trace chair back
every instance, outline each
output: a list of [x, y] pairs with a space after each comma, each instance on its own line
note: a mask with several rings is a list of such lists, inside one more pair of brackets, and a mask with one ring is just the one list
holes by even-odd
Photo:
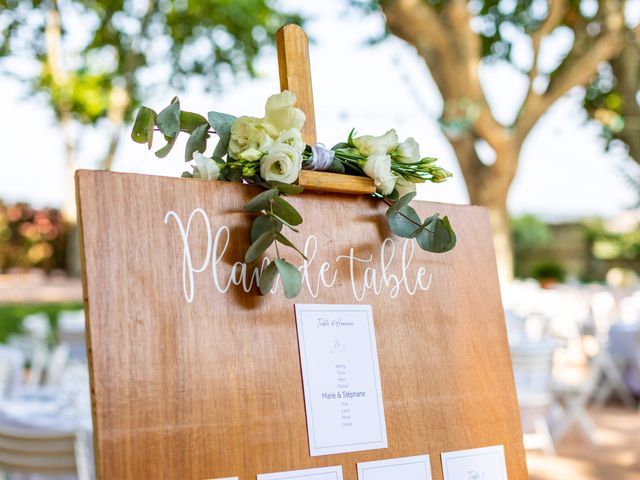
[[511, 353], [515, 384], [518, 397], [521, 403], [533, 398], [537, 401], [543, 403], [549, 400], [551, 394], [552, 366], [554, 348], [553, 344], [545, 342], [527, 342], [511, 346]]
[[16, 348], [6, 345], [0, 345], [0, 398], [10, 397], [17, 393], [23, 386], [23, 371], [25, 364], [25, 357], [22, 351]]
[[85, 320], [84, 313], [81, 309], [77, 311], [61, 311], [58, 315], [57, 329], [56, 333], [58, 341], [61, 345], [67, 345], [69, 349], [70, 358], [77, 360], [86, 361], [87, 356], [86, 345]]
[[77, 475], [76, 454], [76, 432], [60, 432], [12, 427], [1, 425], [0, 430], [0, 469], [13, 472], [30, 473], [38, 473], [50, 475]]

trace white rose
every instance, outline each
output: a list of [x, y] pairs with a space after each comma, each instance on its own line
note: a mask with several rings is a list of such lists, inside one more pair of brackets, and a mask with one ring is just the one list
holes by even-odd
[[209, 180], [218, 180], [220, 173], [220, 168], [218, 164], [213, 159], [205, 156], [199, 152], [194, 153], [192, 159], [197, 163], [196, 172], [194, 172], [194, 176], [198, 178]]
[[395, 188], [398, 192], [400, 198], [407, 194], [416, 191], [416, 185], [413, 183], [405, 179], [401, 176], [396, 179]]
[[377, 137], [369, 135], [361, 136], [353, 139], [354, 144], [360, 153], [364, 156], [387, 154], [395, 150], [398, 145], [398, 136], [394, 129], [391, 129], [383, 135]]
[[265, 108], [265, 113], [264, 122], [268, 124], [267, 128], [271, 127], [270, 132], [271, 136], [276, 136], [278, 132], [294, 128], [298, 130], [301, 130], [306, 118], [303, 111], [292, 106], [296, 103], [296, 96], [291, 91], [286, 90], [278, 94], [272, 95], [267, 101]]
[[375, 154], [368, 157], [363, 167], [364, 174], [375, 180], [374, 181], [377, 191], [383, 195], [389, 195], [393, 190], [396, 182], [396, 178], [391, 171], [391, 157], [386, 154]]
[[290, 145], [286, 144], [276, 144], [267, 155], [263, 156], [260, 161], [260, 174], [263, 179], [269, 181], [277, 181], [289, 184], [295, 182], [301, 169], [302, 163], [302, 155]]
[[237, 158], [240, 153], [247, 148], [248, 148], [250, 132], [255, 129], [260, 119], [254, 117], [242, 116], [234, 120], [231, 126], [231, 135], [228, 149], [230, 154], [233, 158]]
[[411, 136], [403, 142], [399, 144], [392, 154], [392, 157], [397, 161], [401, 163], [409, 164], [418, 162], [420, 159], [419, 146], [417, 142]]
[[305, 150], [306, 145], [302, 139], [302, 136], [300, 130], [293, 128], [291, 128], [280, 133], [277, 139], [276, 143], [287, 144], [291, 146], [297, 151], [301, 153]]

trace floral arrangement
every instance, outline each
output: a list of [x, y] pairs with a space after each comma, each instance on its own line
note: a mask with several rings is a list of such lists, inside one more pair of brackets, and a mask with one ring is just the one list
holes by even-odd
[[[256, 260], [274, 243], [277, 258], [268, 261], [261, 275], [259, 286], [263, 295], [270, 292], [278, 275], [282, 281], [286, 296], [291, 299], [299, 293], [302, 279], [299, 270], [281, 256], [279, 246], [291, 248], [305, 256], [284, 233], [283, 229], [297, 233], [297, 226], [303, 222], [301, 215], [284, 197], [302, 192], [303, 188], [295, 184], [301, 169], [308, 169], [371, 177], [377, 189], [375, 195], [389, 206], [386, 216], [390, 228], [397, 236], [414, 239], [423, 250], [436, 253], [448, 252], [455, 246], [456, 237], [446, 216], [441, 218], [437, 212], [423, 220], [409, 204], [415, 196], [416, 183], [445, 181], [452, 173], [436, 165], [436, 158], [421, 158], [418, 144], [412, 137], [400, 142], [394, 129], [378, 137], [369, 135], [357, 136], [352, 129], [346, 141], [327, 149], [323, 144], [305, 145], [301, 131], [306, 118], [304, 112], [295, 106], [296, 95], [286, 90], [267, 99], [264, 118], [246, 116], [236, 117], [225, 113], [209, 112], [207, 118], [197, 113], [182, 111], [177, 97], [159, 113], [143, 105], [138, 112], [131, 135], [134, 141], [152, 146], [154, 131], [162, 132], [167, 143], [155, 153], [159, 157], [165, 157], [171, 151], [179, 132], [189, 133], [185, 149], [185, 161], [191, 162], [191, 169], [181, 176], [190, 178], [242, 182], [259, 185], [267, 189], [248, 201], [243, 210], [254, 215], [251, 231], [251, 243], [245, 254], [246, 264]], [[211, 157], [204, 155], [211, 134], [216, 134], [219, 139]]]

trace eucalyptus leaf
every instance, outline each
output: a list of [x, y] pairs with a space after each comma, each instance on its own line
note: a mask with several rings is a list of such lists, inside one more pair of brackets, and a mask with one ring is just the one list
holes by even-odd
[[448, 217], [440, 218], [437, 215], [431, 222], [418, 233], [416, 240], [420, 247], [424, 250], [435, 253], [442, 253], [451, 250], [455, 245], [456, 241], [456, 237], [450, 225]]
[[297, 233], [300, 231], [294, 227], [294, 226], [286, 222], [285, 220], [278, 216], [274, 213], [270, 211], [266, 211], [266, 214], [271, 217], [275, 220], [283, 225], [285, 225], [291, 230]]
[[281, 218], [289, 224], [295, 226], [301, 224], [303, 220], [301, 216], [297, 210], [288, 202], [281, 197], [277, 196], [273, 198], [273, 202], [271, 207], [274, 214]]
[[271, 200], [278, 195], [278, 191], [276, 188], [264, 191], [254, 197], [244, 206], [244, 210], [250, 212], [259, 212], [263, 210], [269, 206]]
[[208, 133], [209, 125], [205, 120], [205, 123], [199, 126], [193, 130], [187, 141], [185, 149], [185, 162], [191, 161], [195, 152], [199, 152], [201, 153], [205, 151], [209, 135]]
[[308, 259], [307, 258], [290, 240], [280, 233], [275, 234], [276, 238], [276, 242], [277, 241], [288, 247], [292, 248], [298, 252], [306, 261]]
[[331, 150], [344, 149], [346, 149], [350, 147], [350, 146], [348, 143], [344, 142], [340, 142], [332, 147]]
[[245, 263], [250, 263], [259, 258], [261, 254], [268, 249], [275, 239], [273, 232], [268, 231], [259, 236], [251, 245], [248, 249], [245, 255]]
[[416, 234], [418, 229], [423, 225], [416, 211], [411, 207], [407, 205], [387, 216], [387, 219], [390, 229], [397, 235], [404, 238], [411, 238]]
[[165, 139], [168, 143], [163, 147], [154, 153], [159, 158], [163, 158], [167, 156], [170, 152], [174, 145], [177, 138], [177, 136], [169, 137], [165, 135]]
[[157, 114], [154, 110], [144, 106], [141, 106], [136, 116], [132, 130], [131, 135], [132, 140], [137, 143], [147, 143], [149, 149], [151, 148], [153, 139], [153, 129], [155, 125]]
[[228, 146], [231, 134], [231, 126], [236, 117], [228, 114], [217, 112], [209, 112], [208, 117], [209, 123], [216, 132], [219, 138], [219, 141], [214, 151], [214, 156], [218, 157], [222, 157], [227, 154]]
[[191, 172], [185, 171], [181, 174], [182, 179], [183, 178], [194, 178], [193, 174]]
[[288, 184], [281, 182], [275, 181], [267, 182], [269, 186], [273, 188], [277, 188], [280, 193], [287, 194], [298, 194], [303, 192], [304, 188], [300, 186], [292, 184]]
[[180, 117], [180, 129], [185, 132], [190, 133], [199, 127], [204, 124], [208, 124], [207, 119], [203, 116], [197, 113], [184, 111], [180, 111], [179, 115]]
[[334, 158], [331, 164], [327, 170], [329, 172], [343, 174], [345, 173], [345, 168], [343, 162], [339, 159], [335, 157]]
[[[387, 217], [394, 215], [399, 211], [410, 203], [416, 195], [416, 192], [410, 192], [405, 195], [394, 202], [393, 206], [390, 206], [386, 213]], [[418, 223], [423, 223], [419, 221]]]
[[160, 112], [157, 117], [156, 122], [159, 129], [165, 136], [174, 137], [180, 132], [180, 103], [178, 97], [174, 97], [171, 102], [171, 104]]
[[278, 273], [277, 267], [274, 261], [271, 261], [263, 271], [260, 277], [259, 286], [260, 290], [263, 295], [267, 295], [271, 290], [272, 288]]
[[253, 221], [250, 234], [251, 242], [255, 242], [260, 236], [266, 232], [280, 232], [283, 226], [282, 223], [266, 215], [259, 215]]
[[300, 272], [296, 267], [284, 260], [280, 259], [275, 259], [274, 262], [282, 280], [283, 285], [286, 297], [289, 298], [295, 298], [300, 292], [302, 285], [302, 277]]

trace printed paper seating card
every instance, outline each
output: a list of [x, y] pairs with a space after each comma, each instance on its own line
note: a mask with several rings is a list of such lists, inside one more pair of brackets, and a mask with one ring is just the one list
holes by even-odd
[[325, 305], [299, 304], [295, 305], [307, 420], [310, 452], [311, 456], [387, 448], [387, 437], [374, 327], [370, 305]]
[[358, 480], [432, 480], [431, 472], [429, 455], [422, 455], [420, 456], [406, 457], [358, 463]]
[[336, 466], [330, 467], [309, 469], [294, 471], [275, 473], [257, 475], [257, 480], [343, 480], [342, 470], [342, 466]]
[[450, 452], [441, 453], [444, 480], [508, 480], [504, 454], [504, 446], [495, 446]]

